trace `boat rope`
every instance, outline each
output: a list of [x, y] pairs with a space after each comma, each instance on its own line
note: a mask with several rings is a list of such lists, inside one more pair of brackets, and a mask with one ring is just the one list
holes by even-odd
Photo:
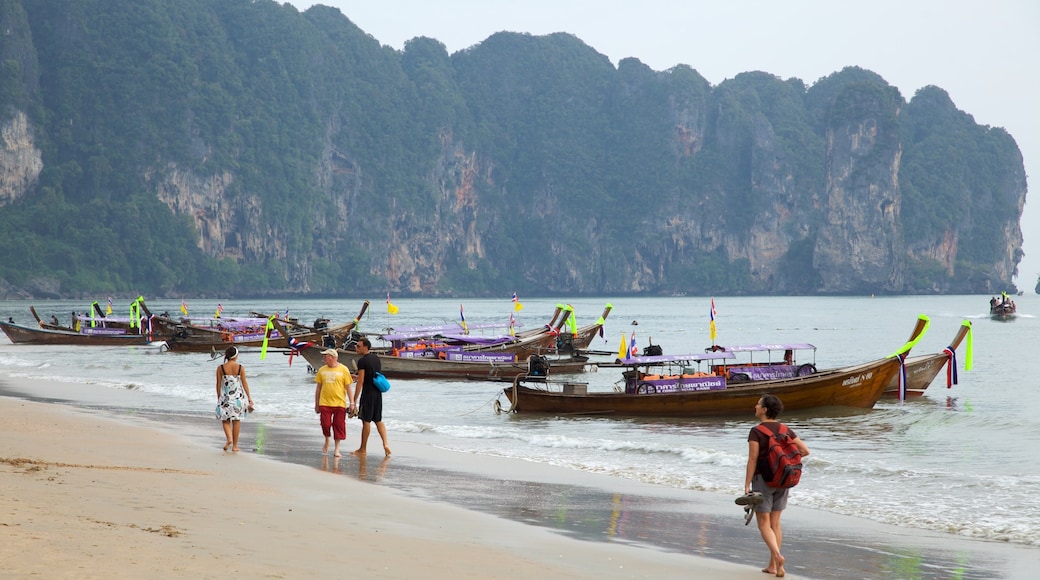
[[517, 387], [520, 380], [527, 375], [517, 375], [514, 379], [511, 387], [506, 387], [512, 389], [513, 393], [512, 401], [508, 409], [503, 409], [503, 408], [498, 397], [505, 393], [505, 389], [496, 396], [495, 401], [495, 410], [496, 414], [509, 413], [515, 412], [517, 397]]

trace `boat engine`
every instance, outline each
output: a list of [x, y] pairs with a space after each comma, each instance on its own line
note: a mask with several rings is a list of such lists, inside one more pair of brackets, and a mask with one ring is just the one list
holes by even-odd
[[528, 376], [533, 376], [544, 377], [548, 376], [550, 366], [548, 359], [540, 355], [532, 355], [528, 360]]
[[355, 347], [362, 337], [361, 333], [355, 330], [356, 331], [351, 331], [349, 335], [344, 339], [342, 347], [345, 350], [355, 350]]

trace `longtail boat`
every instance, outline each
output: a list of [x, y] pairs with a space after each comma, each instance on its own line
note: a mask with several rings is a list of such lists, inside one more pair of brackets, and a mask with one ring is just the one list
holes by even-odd
[[153, 341], [147, 334], [128, 334], [125, 330], [117, 329], [84, 329], [80, 331], [69, 329], [60, 329], [33, 327], [0, 321], [0, 328], [14, 344], [86, 345], [107, 346], [144, 345]]
[[[569, 414], [612, 414], [623, 416], [691, 417], [739, 415], [748, 414], [763, 394], [774, 394], [782, 399], [786, 410], [801, 410], [828, 407], [872, 408], [903, 365], [902, 355], [909, 351], [927, 328], [927, 317], [920, 317], [916, 324], [910, 341], [894, 354], [874, 361], [784, 378], [752, 380], [746, 369], [735, 383], [727, 380], [728, 362], [736, 357], [732, 349], [709, 349], [704, 353], [681, 355], [656, 355], [618, 359], [613, 363], [599, 363], [599, 367], [623, 367], [624, 390], [609, 392], [588, 392], [587, 384], [544, 380], [529, 381], [525, 376], [517, 376], [511, 385], [502, 391], [509, 403], [508, 411]], [[700, 369], [701, 363], [708, 363], [705, 372]], [[663, 369], [652, 373], [650, 368]]]
[[999, 298], [991, 298], [990, 303], [990, 316], [993, 320], [1004, 321], [1009, 321], [1014, 319], [1017, 315], [1017, 306], [1014, 301], [1010, 299], [1007, 293], [1002, 293]]
[[148, 314], [166, 337], [166, 349], [176, 352], [220, 352], [231, 346], [242, 347], [263, 347], [279, 349], [294, 349], [301, 344], [323, 344], [330, 339], [341, 343], [352, 331], [369, 306], [367, 299], [357, 316], [350, 322], [334, 326], [310, 327], [294, 321], [280, 320], [276, 316], [264, 317], [239, 317], [195, 319], [176, 319], [168, 316]]
[[900, 367], [900, 361], [896, 356], [861, 364], [820, 372], [804, 377], [743, 383], [732, 385], [723, 377], [709, 375], [659, 379], [670, 383], [661, 388], [650, 389], [648, 383], [641, 392], [589, 392], [579, 383], [528, 382], [526, 376], [518, 376], [503, 392], [510, 404], [508, 411], [520, 413], [607, 414], [624, 416], [694, 417], [748, 415], [763, 394], [772, 394], [781, 398], [787, 411], [793, 411], [827, 407], [849, 407], [869, 409], [875, 405], [885, 387]]
[[[606, 319], [614, 307], [609, 302], [595, 323], [579, 327], [575, 324], [573, 308], [567, 305], [558, 304], [549, 323], [537, 328], [519, 332], [514, 335], [480, 336], [470, 333], [482, 326], [470, 326], [465, 328], [456, 323], [434, 326], [390, 328], [388, 333], [375, 335], [390, 346], [372, 348], [379, 356], [393, 356], [410, 351], [423, 351], [423, 356], [434, 357], [441, 351], [461, 350], [467, 352], [493, 352], [513, 353], [517, 360], [526, 360], [534, 355], [558, 355], [563, 354], [582, 355], [596, 336], [600, 335]], [[508, 325], [491, 324], [485, 328], [502, 328]], [[353, 349], [349, 344], [347, 350]]]
[[[443, 357], [380, 356], [382, 372], [387, 378], [410, 379], [471, 379], [511, 377], [539, 373], [544, 376], [550, 373], [555, 374], [582, 373], [589, 367], [588, 357], [578, 355], [557, 357], [534, 355], [528, 359], [518, 359], [515, 354], [507, 352], [480, 352], [448, 351], [442, 353]], [[299, 351], [311, 367], [317, 369], [324, 365], [321, 347], [309, 346]], [[337, 348], [339, 362], [351, 369], [356, 369], [356, 363], [360, 356], [355, 351]]]
[[[945, 367], [947, 371], [947, 388], [958, 383], [956, 351], [967, 336], [965, 370], [970, 370], [972, 365], [972, 323], [968, 320], [963, 320], [954, 338], [942, 352], [916, 356], [906, 356], [904, 363], [905, 376], [901, 378], [898, 374], [892, 379], [883, 394], [885, 396], [900, 396], [900, 382], [906, 386], [902, 397], [921, 397], [940, 371]], [[919, 337], [911, 336], [911, 343]], [[904, 355], [909, 354], [909, 349]]]

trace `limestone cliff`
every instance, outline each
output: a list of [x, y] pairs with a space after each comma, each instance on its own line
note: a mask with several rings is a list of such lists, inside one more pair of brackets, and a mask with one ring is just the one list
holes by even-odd
[[8, 120], [0, 123], [0, 206], [20, 199], [37, 184], [39, 176], [43, 168], [42, 153], [36, 146], [33, 128], [24, 112], [18, 111]]

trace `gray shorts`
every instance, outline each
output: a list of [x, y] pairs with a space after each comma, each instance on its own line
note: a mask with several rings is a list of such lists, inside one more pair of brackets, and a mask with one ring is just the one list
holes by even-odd
[[762, 474], [756, 474], [752, 480], [752, 491], [756, 491], [761, 493], [764, 501], [755, 508], [756, 513], [767, 513], [784, 510], [787, 504], [789, 488], [771, 488], [766, 485]]

